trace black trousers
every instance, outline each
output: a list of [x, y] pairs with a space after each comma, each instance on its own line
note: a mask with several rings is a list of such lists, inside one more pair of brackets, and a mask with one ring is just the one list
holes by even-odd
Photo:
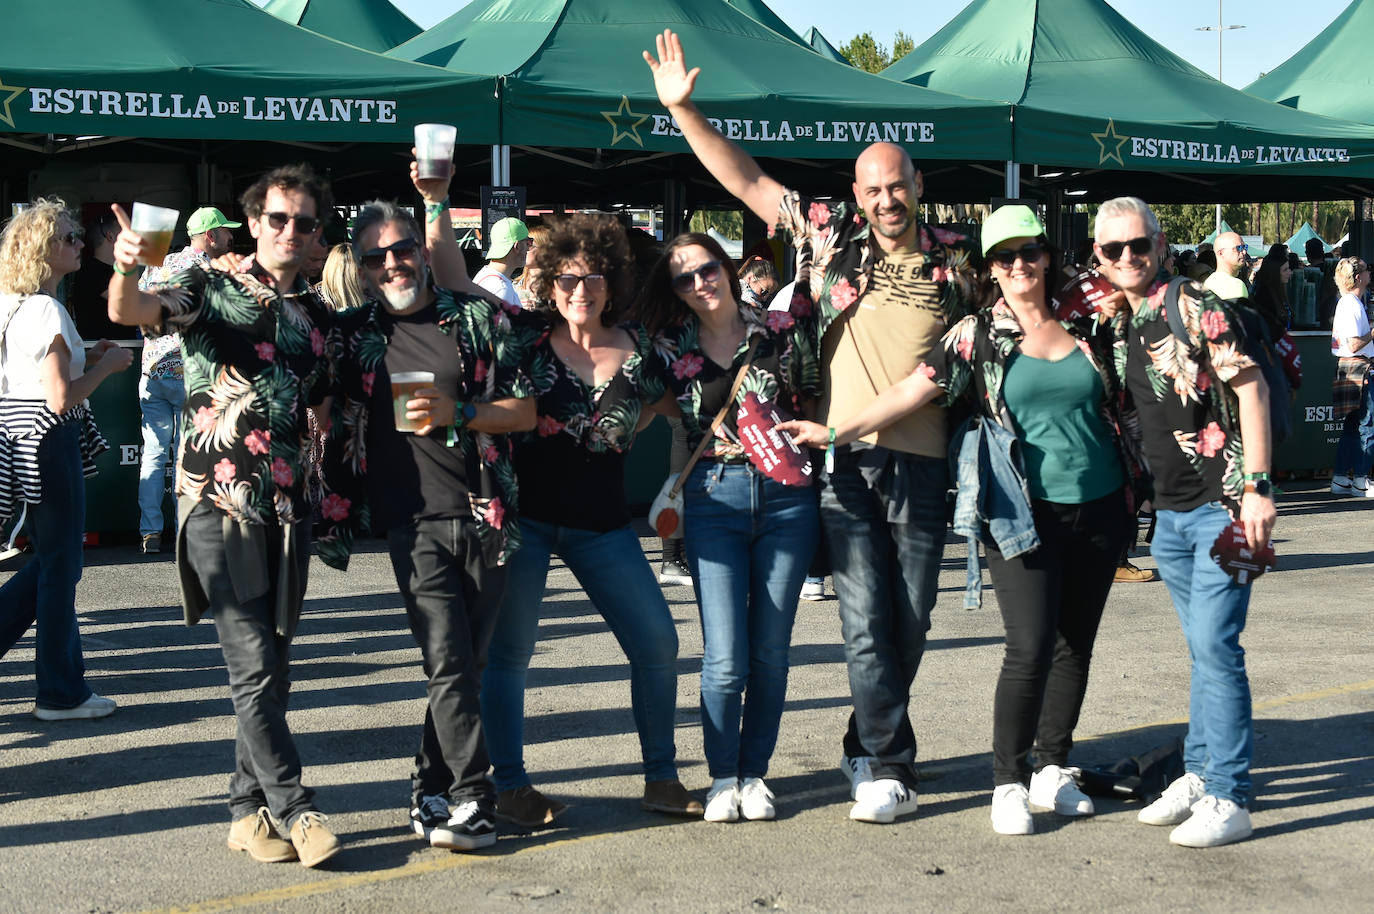
[[1037, 770], [1049, 764], [1066, 766], [1086, 689], [1093, 646], [1115, 570], [1131, 526], [1122, 489], [1079, 506], [1035, 500], [1031, 507], [1041, 544], [1037, 550], [1007, 560], [993, 545], [986, 548], [987, 560], [1007, 636], [1004, 658], [995, 693], [993, 741], [994, 784], [1027, 783], [1031, 772], [1030, 753], [1034, 746]]
[[471, 521], [466, 518], [421, 519], [388, 531], [387, 538], [393, 568], [412, 631], [420, 648], [427, 685], [428, 704], [412, 784], [413, 800], [423, 795], [446, 795], [455, 804], [495, 794], [487, 772], [490, 764], [481, 724], [480, 683], [505, 584], [506, 568], [484, 566], [481, 546]]

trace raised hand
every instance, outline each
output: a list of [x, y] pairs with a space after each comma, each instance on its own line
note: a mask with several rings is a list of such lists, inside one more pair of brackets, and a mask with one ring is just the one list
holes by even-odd
[[648, 51], [643, 52], [644, 59], [651, 69], [660, 103], [669, 108], [686, 103], [691, 97], [700, 68], [687, 69], [679, 35], [666, 28], [662, 34], [656, 36], [657, 59]]
[[122, 228], [114, 243], [112, 255], [116, 265], [120, 267], [124, 275], [129, 275], [137, 268], [140, 256], [146, 248], [146, 244], [141, 236], [132, 230], [128, 214], [117, 204], [112, 204], [111, 209]]
[[[417, 191], [427, 204], [439, 203], [448, 197], [449, 189], [452, 178], [452, 170], [448, 177], [440, 179], [419, 179], [418, 174], [419, 165], [417, 160], [412, 160], [409, 169], [410, 178]], [[418, 158], [416, 149], [412, 146], [411, 150], [412, 156]]]

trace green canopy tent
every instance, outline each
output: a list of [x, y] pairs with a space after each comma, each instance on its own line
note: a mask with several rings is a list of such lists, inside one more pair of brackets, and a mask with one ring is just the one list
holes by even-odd
[[[1102, 197], [1127, 189], [1156, 200], [1207, 200], [1253, 195], [1255, 176], [1281, 175], [1292, 179], [1265, 185], [1266, 200], [1281, 194], [1302, 200], [1317, 185], [1339, 197], [1372, 193], [1361, 187], [1374, 187], [1374, 129], [1281, 108], [1224, 85], [1160, 46], [1101, 0], [975, 0], [939, 32], [884, 71], [885, 76], [910, 83], [1015, 104], [1013, 161], [1046, 165], [1028, 183], [1039, 190], [1072, 189]], [[1133, 172], [1128, 183], [1120, 172]]]
[[[490, 78], [436, 69], [369, 53], [282, 22], [245, 0], [49, 0], [9, 5], [0, 46], [0, 134], [6, 143], [41, 151], [69, 144], [63, 137], [144, 138], [335, 143], [407, 141], [416, 122], [437, 121], [458, 124], [466, 139], [484, 143], [495, 139], [497, 111]], [[36, 41], [39, 35], [52, 35], [56, 40]]]
[[391, 52], [390, 56], [501, 77], [502, 141], [527, 155], [516, 176], [529, 186], [531, 157], [560, 163], [559, 190], [580, 179], [568, 165], [583, 166], [583, 188], [596, 185], [623, 195], [630, 193], [630, 166], [636, 166], [640, 186], [660, 201], [665, 177], [708, 183], [679, 134], [656, 98], [650, 73], [640, 55], [666, 26], [681, 34], [689, 64], [703, 68], [695, 96], [702, 111], [753, 155], [772, 158], [769, 164], [809, 170], [807, 187], [815, 184], [817, 165], [797, 164], [799, 159], [841, 161], [824, 180], [838, 190], [849, 186], [848, 161], [874, 140], [893, 140], [906, 146], [918, 160], [1001, 161], [1010, 151], [1008, 105], [905, 86], [825, 60], [719, 0], [532, 0], [520, 4], [479, 0]]
[[820, 55], [836, 62], [850, 65], [849, 61], [838, 49], [833, 46], [817, 28], [811, 26], [802, 37], [807, 44]]
[[792, 29], [768, 6], [761, 0], [722, 0], [726, 3], [739, 10], [757, 22], [788, 39], [802, 46], [810, 46]]
[[1303, 111], [1366, 124], [1374, 124], [1374, 74], [1370, 67], [1368, 47], [1369, 37], [1374, 29], [1374, 5], [1362, 0], [1354, 1], [1326, 28], [1286, 61], [1246, 87], [1244, 91], [1251, 95]]
[[1315, 239], [1321, 243], [1324, 251], [1329, 251], [1332, 246], [1324, 241], [1312, 227], [1309, 222], [1305, 222], [1285, 243], [1289, 250], [1305, 257], [1306, 244], [1310, 239]]
[[420, 33], [423, 29], [387, 0], [270, 0], [262, 9], [286, 22], [363, 49], [380, 53], [398, 45]]
[[1219, 234], [1235, 232], [1223, 218], [1217, 227], [1203, 239], [1201, 243], [1211, 244], [1214, 245], [1216, 239]]

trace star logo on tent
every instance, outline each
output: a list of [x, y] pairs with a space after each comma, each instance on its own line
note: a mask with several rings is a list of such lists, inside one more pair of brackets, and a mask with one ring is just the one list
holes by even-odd
[[627, 96], [623, 95], [617, 110], [611, 111], [600, 111], [601, 114], [613, 128], [613, 135], [610, 145], [613, 146], [622, 139], [627, 138], [632, 139], [638, 146], [643, 147], [643, 143], [637, 128], [649, 119], [650, 115], [641, 115], [631, 110]]
[[24, 92], [25, 88], [9, 86], [4, 83], [3, 77], [0, 77], [0, 108], [4, 109], [0, 116], [0, 121], [12, 128], [15, 126], [10, 106], [13, 101]]
[[1109, 119], [1106, 130], [1101, 133], [1091, 133], [1092, 138], [1097, 142], [1100, 148], [1099, 166], [1113, 159], [1124, 168], [1121, 150], [1125, 143], [1129, 141], [1132, 137], [1116, 133], [1113, 120]]

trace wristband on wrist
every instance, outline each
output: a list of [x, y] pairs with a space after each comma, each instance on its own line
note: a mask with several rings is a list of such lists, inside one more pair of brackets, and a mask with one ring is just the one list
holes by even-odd
[[437, 221], [444, 211], [449, 208], [450, 202], [447, 196], [441, 202], [435, 203], [427, 203], [425, 206], [426, 220], [428, 224]]
[[118, 262], [113, 263], [113, 271], [122, 276], [128, 276], [133, 275], [136, 271], [136, 267], [133, 269], [125, 270], [121, 268]]

